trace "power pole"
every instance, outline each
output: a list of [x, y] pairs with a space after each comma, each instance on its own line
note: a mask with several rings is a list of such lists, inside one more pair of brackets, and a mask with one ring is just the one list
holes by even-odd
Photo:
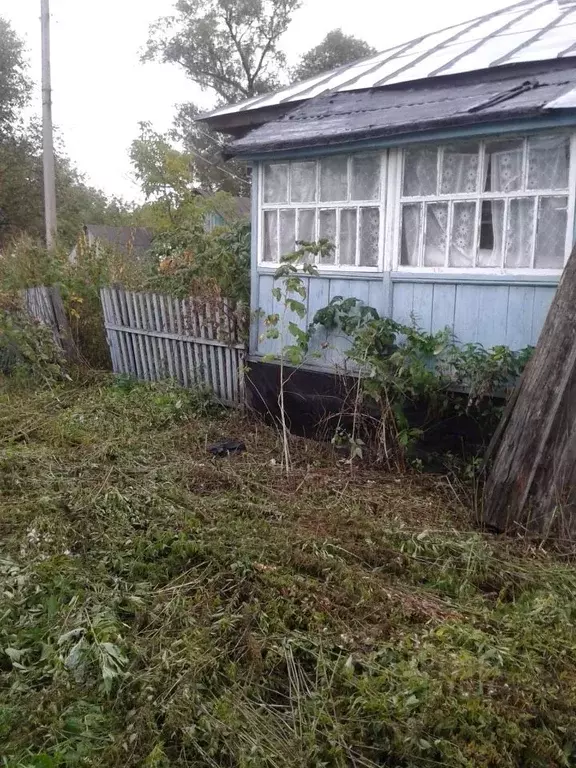
[[55, 244], [57, 232], [56, 199], [55, 164], [53, 135], [52, 104], [51, 69], [50, 32], [50, 0], [41, 0], [42, 54], [42, 91], [43, 113], [43, 151], [44, 191], [46, 242], [48, 249], [52, 249]]

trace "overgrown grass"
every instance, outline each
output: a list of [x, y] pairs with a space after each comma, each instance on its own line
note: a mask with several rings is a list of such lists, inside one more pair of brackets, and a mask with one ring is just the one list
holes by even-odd
[[[576, 763], [576, 574], [569, 557], [549, 554], [526, 543], [493, 539], [471, 530], [468, 514], [440, 478], [398, 477], [340, 465], [328, 447], [293, 439], [294, 473], [287, 479], [280, 471], [281, 444], [273, 431], [241, 416], [221, 411], [201, 396], [170, 388], [96, 378], [43, 391], [0, 389], [0, 757], [8, 768], [88, 766], [224, 766], [250, 768], [296, 766], [570, 766]], [[248, 452], [228, 459], [212, 459], [205, 445], [224, 436], [244, 438]]]

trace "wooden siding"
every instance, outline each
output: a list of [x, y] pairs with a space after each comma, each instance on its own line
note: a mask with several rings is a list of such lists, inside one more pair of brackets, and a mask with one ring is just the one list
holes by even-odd
[[[478, 342], [488, 348], [498, 345], [506, 345], [515, 350], [536, 344], [556, 289], [556, 285], [542, 285], [424, 282], [402, 280], [392, 283], [391, 316], [400, 323], [411, 324], [413, 317], [418, 326], [429, 332], [450, 328], [460, 343]], [[286, 321], [293, 320], [303, 329], [312, 322], [316, 312], [326, 306], [336, 296], [355, 297], [374, 307], [383, 315], [387, 314], [388, 293], [384, 279], [350, 279], [321, 276], [304, 280], [307, 290], [307, 313], [305, 321], [291, 315]], [[274, 281], [272, 274], [259, 274], [258, 279], [258, 306], [262, 313], [259, 321], [258, 338], [253, 340], [250, 354], [258, 356], [279, 352], [283, 342], [263, 338], [266, 332], [265, 317], [270, 314], [282, 314], [283, 308], [272, 296]], [[314, 337], [312, 349], [322, 354], [322, 358], [309, 360], [310, 367], [344, 366], [349, 340], [337, 334], [328, 335], [321, 329]], [[289, 337], [285, 337], [283, 344], [292, 342]]]
[[508, 285], [421, 283], [398, 282], [394, 283], [392, 317], [400, 322], [410, 323], [413, 315], [417, 324], [427, 331], [434, 332], [449, 326], [460, 343], [477, 342], [488, 348], [498, 345], [505, 345], [516, 350], [536, 344], [556, 290], [556, 286], [538, 286]]

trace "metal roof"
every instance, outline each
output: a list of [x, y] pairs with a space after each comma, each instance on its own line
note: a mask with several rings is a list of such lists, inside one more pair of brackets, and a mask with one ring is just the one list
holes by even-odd
[[388, 49], [374, 56], [265, 96], [261, 96], [217, 110], [201, 118], [209, 120], [233, 115], [254, 113], [260, 110], [308, 100], [329, 92], [353, 91], [391, 85], [446, 75], [452, 75], [512, 64], [576, 56], [576, 0], [521, 0], [512, 5], [478, 18], [423, 36]]
[[361, 141], [391, 138], [418, 132], [424, 140], [426, 131], [545, 116], [561, 108], [572, 108], [576, 89], [576, 60], [563, 61], [526, 64], [506, 70], [487, 70], [450, 80], [434, 79], [392, 88], [382, 88], [326, 94], [296, 107], [281, 119], [271, 121], [231, 144], [227, 154], [250, 156], [340, 145]]

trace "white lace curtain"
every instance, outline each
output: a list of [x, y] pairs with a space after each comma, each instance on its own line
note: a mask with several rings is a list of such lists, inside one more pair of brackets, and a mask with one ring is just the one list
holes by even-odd
[[[523, 185], [524, 144], [522, 140], [495, 143], [487, 146], [484, 175], [479, 188], [483, 191], [510, 193], [521, 190], [560, 190], [568, 188], [568, 141], [563, 137], [542, 137], [528, 140], [528, 176]], [[483, 227], [491, 227], [493, 235], [488, 246], [480, 240], [479, 266], [530, 267], [535, 221], [534, 198], [511, 199], [507, 228], [504, 234], [504, 200], [484, 200], [481, 219]], [[424, 266], [445, 266], [446, 247], [449, 239], [449, 265], [456, 267], [473, 267], [477, 215], [475, 202], [455, 201], [453, 205], [452, 232], [448, 232], [448, 203], [433, 203], [426, 206], [426, 235], [424, 247]], [[439, 188], [443, 195], [466, 193], [478, 194], [479, 147], [446, 147]], [[404, 182], [404, 196], [430, 196], [438, 193], [437, 150], [425, 149], [407, 152]], [[419, 204], [406, 204], [403, 211], [403, 264], [418, 265], [420, 219], [423, 207]], [[562, 248], [562, 236], [558, 237], [559, 213], [547, 215], [547, 207], [542, 205], [538, 223], [538, 242], [555, 243], [556, 252], [550, 258], [555, 264]]]

